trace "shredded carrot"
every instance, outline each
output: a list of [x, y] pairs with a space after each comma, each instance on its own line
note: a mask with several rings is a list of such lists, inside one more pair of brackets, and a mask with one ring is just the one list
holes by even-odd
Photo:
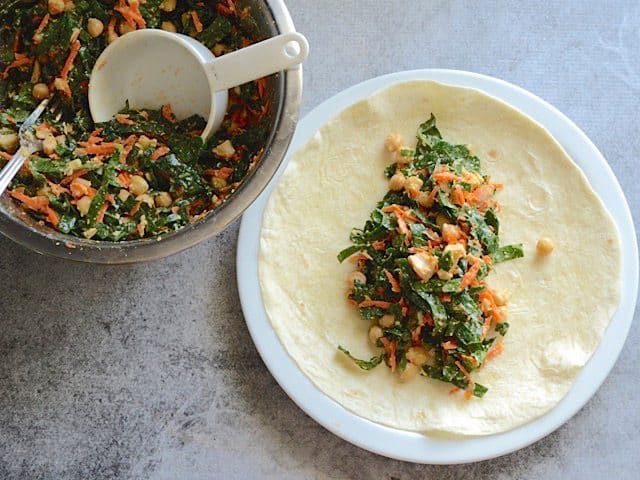
[[407, 224], [405, 220], [402, 216], [399, 216], [395, 219], [397, 219], [398, 226], [398, 230], [400, 233], [405, 235], [405, 242], [407, 245], [410, 244], [412, 237], [412, 233]]
[[115, 30], [116, 22], [116, 18], [114, 15], [110, 20], [107, 27], [107, 34], [109, 39], [114, 38], [112, 37], [116, 36]]
[[487, 335], [491, 325], [491, 317], [487, 316], [484, 321], [483, 324], [482, 328], [481, 339], [485, 339]]
[[427, 313], [428, 314], [425, 314], [423, 318], [424, 324], [425, 324], [431, 327], [435, 326], [435, 323], [431, 314]]
[[449, 395], [452, 395], [456, 393], [461, 390], [457, 387], [453, 387], [450, 391], [449, 389]]
[[460, 180], [460, 177], [459, 177], [453, 173], [448, 171], [441, 171], [433, 174], [433, 179], [438, 183], [446, 183]]
[[93, 188], [82, 183], [77, 181], [72, 181], [70, 185], [70, 189], [71, 193], [74, 198], [80, 198], [84, 196], [88, 196], [92, 198], [96, 195], [97, 191]]
[[117, 6], [113, 9], [119, 12], [130, 26], [136, 28], [146, 28], [146, 22], [139, 9], [139, 0], [128, 0], [128, 4], [123, 0], [119, 0]]
[[397, 293], [401, 292], [401, 288], [400, 284], [396, 278], [394, 277], [392, 273], [385, 269], [384, 272], [388, 280], [391, 285], [391, 291]]
[[79, 40], [75, 40], [71, 45], [69, 54], [61, 71], [60, 76], [61, 80], [67, 80], [76, 58], [80, 49], [81, 45]]
[[121, 172], [117, 175], [116, 179], [121, 186], [125, 188], [128, 188], [131, 184], [131, 177], [128, 172]]
[[479, 361], [474, 357], [470, 355], [462, 354], [460, 354], [460, 357], [464, 360], [470, 363], [475, 366], [477, 366], [479, 365]]
[[123, 125], [134, 125], [136, 122], [130, 119], [130, 115], [128, 114], [116, 114], [115, 117], [116, 122]]
[[86, 154], [93, 155], [112, 155], [116, 150], [116, 146], [120, 144], [113, 142], [107, 142], [99, 144], [88, 144], [82, 145], [86, 142], [78, 142], [83, 147]]
[[472, 284], [476, 277], [481, 265], [481, 261], [478, 261], [471, 265], [471, 266], [464, 275], [460, 283], [459, 289], [460, 291]]
[[3, 79], [7, 79], [11, 70], [18, 68], [25, 65], [31, 65], [34, 60], [29, 57], [23, 56], [18, 58], [8, 65], [5, 69], [0, 75]]
[[416, 222], [418, 221], [417, 217], [407, 210], [401, 206], [397, 204], [392, 204], [383, 208], [381, 211], [387, 213], [394, 213], [397, 218], [402, 218], [410, 222]]
[[194, 26], [195, 29], [197, 33], [201, 33], [203, 30], [203, 25], [197, 12], [195, 11], [191, 11], [191, 16]]
[[258, 93], [259, 98], [262, 99], [264, 98], [266, 90], [266, 84], [267, 82], [265, 77], [258, 79], [256, 82]]
[[58, 196], [62, 194], [63, 193], [70, 193], [69, 189], [66, 188], [49, 180], [47, 180], [47, 182], [50, 188], [52, 193], [56, 196]]
[[48, 222], [54, 226], [57, 226], [59, 222], [59, 215], [49, 206], [49, 199], [45, 196], [40, 196], [30, 197], [24, 193], [24, 187], [20, 187], [8, 192], [12, 197], [21, 202], [28, 208], [34, 211], [44, 214]]
[[0, 157], [5, 159], [6, 160], [10, 160], [12, 159], [12, 155], [7, 152], [1, 151], [0, 152]]
[[412, 345], [417, 346], [418, 346], [422, 345], [421, 330], [422, 332], [423, 325], [419, 325], [419, 326], [412, 330], [411, 333]]
[[124, 141], [122, 150], [119, 157], [119, 162], [123, 164], [126, 163], [127, 158], [133, 148], [133, 145], [136, 143], [137, 139], [136, 135], [131, 135]]
[[465, 397], [467, 400], [471, 398], [475, 385], [469, 373], [459, 361], [455, 361], [455, 364], [458, 368], [463, 374], [469, 383], [465, 392]]
[[378, 307], [383, 309], [387, 309], [393, 304], [390, 302], [378, 300], [365, 300], [361, 302], [357, 305], [361, 308], [370, 307]]
[[486, 358], [487, 361], [494, 358], [504, 351], [504, 345], [502, 341], [497, 341], [488, 352]]
[[22, 38], [22, 30], [18, 29], [15, 35], [13, 44], [12, 49], [12, 50], [15, 56], [18, 52], [20, 47], [20, 43]]
[[392, 341], [383, 336], [380, 340], [387, 355], [388, 361], [392, 372], [395, 372], [396, 366], [396, 349], [397, 345], [395, 341]]
[[150, 158], [153, 161], [157, 160], [162, 157], [170, 153], [170, 149], [166, 146], [159, 146], [153, 153]]
[[67, 185], [71, 183], [75, 178], [79, 178], [87, 174], [89, 170], [85, 169], [81, 169], [68, 176], [64, 177], [60, 183], [60, 185]]
[[228, 0], [226, 1], [227, 5], [225, 5], [221, 2], [216, 4], [216, 8], [217, 12], [223, 15], [228, 16], [232, 16], [236, 14], [237, 10], [233, 1], [232, 0]]
[[104, 217], [109, 206], [109, 202], [105, 200], [105, 201], [100, 209], [96, 218], [96, 222], [98, 223], [102, 223], [104, 219]]
[[449, 340], [441, 344], [442, 348], [445, 350], [451, 350], [457, 348], [457, 342], [456, 342], [453, 340]]
[[456, 205], [460, 206], [464, 205], [465, 201], [464, 193], [463, 192], [462, 188], [458, 185], [456, 185], [453, 190], [452, 193], [452, 202]]
[[134, 216], [139, 210], [142, 204], [141, 200], [140, 202], [139, 200], [134, 206], [129, 213], [130, 216]]
[[174, 123], [176, 120], [174, 115], [170, 104], [166, 104], [162, 106], [161, 113], [163, 117], [164, 118], [168, 121]]
[[224, 180], [227, 180], [233, 173], [233, 169], [229, 167], [222, 167], [222, 168], [210, 170], [210, 172], [213, 177], [220, 178]]
[[[502, 314], [496, 303], [494, 294], [492, 290], [487, 288], [479, 294], [480, 305], [483, 310], [484, 314], [490, 314], [491, 316], [496, 322], [500, 322], [503, 318]], [[484, 307], [483, 305], [485, 300], [489, 302], [490, 306], [487, 312], [484, 312]]]
[[378, 251], [382, 251], [386, 250], [386, 243], [382, 240], [376, 240], [371, 243], [371, 245], [374, 249]]
[[35, 38], [37, 34], [38, 35], [42, 33], [47, 26], [49, 22], [50, 18], [50, 14], [48, 12], [42, 19], [39, 24], [38, 28], [36, 29], [32, 38]]

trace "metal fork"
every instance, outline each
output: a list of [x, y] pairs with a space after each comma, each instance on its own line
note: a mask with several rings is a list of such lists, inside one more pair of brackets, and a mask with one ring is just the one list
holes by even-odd
[[[19, 130], [20, 147], [11, 159], [0, 173], [0, 195], [2, 195], [14, 177], [23, 165], [26, 160], [34, 153], [38, 151], [42, 148], [42, 141], [36, 138], [31, 128], [47, 108], [51, 100], [45, 98], [27, 118], [21, 126]], [[58, 105], [52, 105], [51, 111], [55, 111]], [[60, 118], [61, 114], [59, 112], [56, 121]]]

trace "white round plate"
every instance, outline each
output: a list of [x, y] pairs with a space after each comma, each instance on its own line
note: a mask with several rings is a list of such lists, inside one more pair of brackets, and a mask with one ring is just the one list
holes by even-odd
[[620, 304], [597, 350], [578, 376], [572, 388], [556, 407], [540, 418], [508, 432], [486, 436], [443, 439], [384, 426], [362, 418], [349, 411], [317, 389], [289, 356], [273, 330], [263, 305], [258, 277], [259, 241], [263, 211], [276, 181], [265, 191], [244, 215], [240, 231], [237, 258], [237, 277], [243, 312], [255, 345], [271, 373], [286, 392], [304, 411], [331, 432], [360, 447], [391, 458], [429, 464], [451, 464], [484, 460], [506, 454], [529, 445], [552, 432], [572, 417], [596, 392], [612, 368], [622, 348], [632, 322], [638, 287], [638, 251], [634, 226], [624, 195], [612, 171], [600, 152], [578, 127], [554, 107], [525, 90], [501, 80], [473, 73], [449, 70], [417, 70], [396, 73], [375, 78], [342, 91], [313, 110], [299, 124], [286, 160], [281, 167], [276, 178], [281, 175], [290, 157], [314, 135], [317, 130], [344, 108], [369, 96], [376, 91], [396, 83], [420, 79], [427, 79], [453, 85], [478, 89], [515, 107], [547, 128], [584, 172], [617, 224], [622, 244], [623, 265], [622, 270], [623, 286]]

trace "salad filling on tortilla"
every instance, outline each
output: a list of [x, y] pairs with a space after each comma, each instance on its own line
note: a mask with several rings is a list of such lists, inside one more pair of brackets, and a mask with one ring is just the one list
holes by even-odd
[[499, 354], [503, 347], [500, 337], [506, 334], [509, 325], [506, 321], [506, 293], [490, 289], [485, 280], [495, 264], [523, 256], [522, 244], [499, 246], [499, 204], [493, 194], [503, 186], [482, 175], [480, 160], [463, 145], [453, 145], [443, 140], [436, 126], [436, 118], [432, 116], [418, 128], [416, 149], [402, 148], [401, 137], [394, 133], [387, 138], [387, 148], [397, 160], [386, 169], [390, 189], [373, 211], [362, 229], [354, 229], [349, 237], [353, 244], [338, 255], [340, 261], [350, 258], [358, 267], [349, 277], [349, 302], [358, 308], [360, 316], [371, 323], [368, 333], [370, 342], [384, 351], [368, 361], [353, 358], [345, 347], [338, 348], [367, 371], [384, 361], [393, 371], [399, 371], [401, 380], [407, 380], [417, 373], [455, 385], [454, 391], [463, 389], [467, 398], [484, 396], [488, 387], [473, 381], [470, 373], [482, 367], [485, 361]]

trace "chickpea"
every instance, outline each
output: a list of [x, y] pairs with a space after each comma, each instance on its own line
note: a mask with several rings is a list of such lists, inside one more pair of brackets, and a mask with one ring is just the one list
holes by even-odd
[[141, 195], [148, 191], [149, 186], [146, 180], [142, 176], [136, 175], [131, 176], [131, 183], [129, 187], [129, 191], [134, 195], [137, 196]]
[[123, 202], [127, 200], [130, 196], [131, 195], [129, 191], [125, 189], [121, 189], [118, 194], [118, 198]]
[[538, 254], [542, 256], [546, 256], [550, 254], [554, 250], [555, 246], [552, 240], [548, 237], [541, 237], [538, 241], [536, 245], [536, 250]]
[[163, 0], [159, 7], [162, 11], [167, 12], [173, 12], [176, 8], [176, 0]]
[[93, 227], [88, 229], [83, 232], [83, 236], [87, 239], [91, 239], [97, 232], [97, 228]]
[[227, 52], [227, 48], [224, 44], [220, 43], [216, 43], [214, 46], [212, 51], [215, 56], [220, 56]]
[[124, 35], [128, 33], [132, 32], [136, 30], [136, 28], [123, 21], [123, 22], [120, 23], [119, 27], [119, 31], [121, 35]]
[[398, 172], [393, 175], [389, 181], [389, 189], [393, 191], [402, 191], [405, 186], [406, 178], [402, 172]]
[[453, 273], [441, 269], [437, 271], [437, 275], [440, 280], [444, 280], [447, 281], [452, 279], [453, 277]]
[[65, 10], [65, 4], [64, 0], [48, 0], [48, 10], [51, 15], [58, 15], [64, 12]]
[[386, 314], [381, 317], [378, 320], [379, 325], [384, 328], [388, 328], [392, 327], [395, 323], [395, 319], [394, 315], [390, 314]]
[[163, 21], [161, 24], [161, 29], [168, 32], [177, 33], [177, 31], [176, 27], [173, 22], [169, 21]]
[[390, 152], [395, 152], [399, 151], [402, 145], [402, 138], [400, 134], [394, 133], [390, 133], [387, 137], [385, 141], [385, 148]]
[[449, 223], [449, 219], [444, 215], [440, 213], [438, 213], [435, 220], [437, 225], [440, 229], [442, 229], [444, 224]]
[[154, 206], [154, 199], [149, 194], [145, 193], [144, 194], [138, 195], [136, 198], [137, 201], [145, 204], [151, 208], [155, 207]]
[[406, 382], [410, 380], [416, 376], [418, 374], [419, 370], [418, 366], [410, 362], [408, 362], [403, 372], [400, 374], [399, 378], [401, 382]]
[[457, 225], [446, 223], [444, 223], [441, 228], [442, 235], [446, 242], [457, 240], [461, 237], [461, 230]]
[[211, 183], [214, 189], [219, 190], [223, 189], [227, 187], [227, 183], [224, 179], [216, 177], [212, 177], [211, 179]]
[[58, 145], [56, 140], [54, 136], [50, 134], [48, 135], [47, 135], [43, 141], [43, 151], [46, 155], [50, 155], [54, 153], [57, 146]]
[[494, 299], [497, 306], [503, 306], [507, 304], [508, 302], [508, 296], [507, 292], [501, 289], [495, 289], [493, 292]]
[[94, 18], [89, 18], [87, 22], [87, 30], [91, 37], [95, 38], [100, 36], [104, 30], [104, 25], [102, 21], [98, 19]]
[[405, 190], [409, 193], [415, 193], [419, 192], [423, 185], [423, 180], [416, 176], [411, 176], [407, 178], [404, 186]]
[[369, 335], [369, 340], [370, 340], [372, 344], [376, 345], [378, 340], [383, 336], [383, 331], [378, 325], [374, 325], [370, 327], [368, 335]]
[[235, 150], [230, 140], [225, 140], [225, 141], [216, 146], [212, 151], [218, 157], [226, 159], [230, 159], [235, 154]]
[[428, 361], [428, 357], [427, 352], [423, 347], [410, 347], [407, 351], [406, 356], [407, 360], [415, 365], [420, 366], [424, 364]]
[[362, 284], [366, 284], [367, 283], [367, 279], [365, 275], [361, 272], [359, 271], [354, 271], [348, 276], [347, 281], [348, 285], [351, 287], [355, 286], [356, 281]]
[[8, 133], [4, 133], [0, 132], [0, 150], [12, 153], [15, 152], [19, 142], [19, 138], [17, 134], [13, 132]]
[[81, 169], [82, 167], [82, 161], [79, 159], [75, 159], [71, 161], [66, 164], [64, 171], [65, 176], [71, 175], [76, 171]]
[[431, 208], [433, 205], [434, 201], [433, 199], [428, 192], [420, 192], [416, 198], [417, 203], [421, 206], [425, 208]]
[[169, 207], [173, 202], [173, 200], [171, 196], [168, 192], [158, 192], [154, 198], [155, 203], [156, 207]]
[[82, 217], [86, 216], [89, 210], [91, 203], [91, 198], [88, 196], [84, 196], [78, 200], [76, 206], [79, 212]]

